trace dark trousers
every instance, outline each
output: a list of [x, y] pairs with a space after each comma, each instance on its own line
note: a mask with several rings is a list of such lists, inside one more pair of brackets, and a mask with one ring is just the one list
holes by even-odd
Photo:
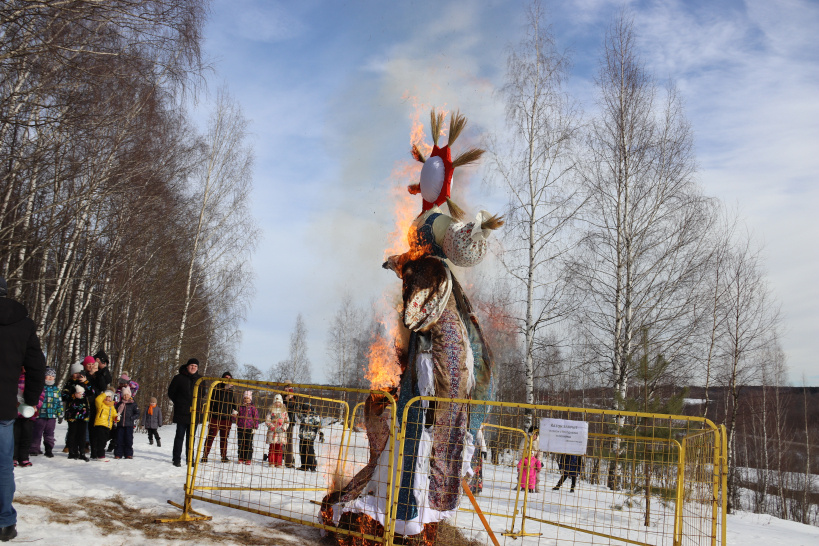
[[[190, 449], [190, 423], [183, 424], [181, 423], [177, 423], [172, 454], [173, 463], [181, 462], [183, 459], [186, 463]], [[183, 445], [185, 449], [184, 458], [182, 453]]]
[[55, 444], [55, 437], [54, 433], [56, 425], [56, 418], [39, 418], [34, 421], [33, 434], [30, 451], [32, 453], [41, 453], [40, 447], [43, 441], [47, 452], [52, 450]]
[[[96, 433], [95, 427], [93, 424], [94, 417], [92, 413], [91, 419], [88, 423], [87, 428], [87, 433], [88, 439], [87, 439], [90, 449], [95, 445]], [[94, 401], [92, 398], [91, 403], [92, 410], [94, 407]]]
[[146, 429], [148, 434], [149, 444], [152, 444], [154, 439], [156, 440], [158, 444], [161, 439], [158, 433], [158, 429], [154, 429], [148, 428]]
[[254, 429], [250, 428], [237, 428], [238, 442], [239, 447], [238, 450], [238, 457], [240, 461], [251, 460], [253, 452], [252, 443]]
[[101, 425], [93, 427], [94, 431], [92, 437], [94, 440], [91, 447], [91, 458], [105, 458], [105, 447], [111, 430], [104, 426]]
[[29, 452], [31, 445], [34, 422], [31, 419], [18, 417], [15, 421], [14, 427], [15, 447], [15, 459], [20, 462], [29, 460]]
[[73, 455], [77, 457], [81, 456], [83, 453], [87, 428], [87, 422], [84, 420], [76, 420], [68, 422], [67, 445], [69, 449], [69, 456]]
[[559, 489], [568, 476], [569, 477], [571, 478], [571, 487], [572, 491], [575, 487], [576, 483], [576, 475], [572, 473], [573, 474], [566, 473], [564, 472], [560, 479], [555, 487], [557, 489]]
[[286, 440], [284, 454], [283, 454], [285, 466], [289, 467], [293, 467], [295, 463], [294, 453], [293, 446], [293, 440], [292, 442], [293, 434], [292, 434], [295, 424], [291, 418], [286, 431]]
[[120, 457], [124, 456], [127, 457], [133, 457], [134, 452], [133, 449], [133, 442], [134, 426], [121, 426], [117, 428], [117, 446], [115, 450], [115, 456]]
[[231, 419], [215, 419], [210, 421], [204, 449], [204, 457], [208, 456], [211, 450], [212, 445], [217, 435], [220, 437], [220, 452], [222, 459], [227, 458], [228, 440], [229, 434], [232, 424]]
[[300, 447], [301, 467], [302, 469], [315, 471], [317, 466], [314, 448], [314, 439], [308, 439], [300, 436]]

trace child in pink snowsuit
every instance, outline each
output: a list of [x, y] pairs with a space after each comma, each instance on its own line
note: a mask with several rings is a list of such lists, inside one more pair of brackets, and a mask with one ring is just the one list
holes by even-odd
[[529, 492], [532, 493], [536, 492], [537, 484], [537, 476], [542, 467], [542, 463], [537, 456], [531, 456], [527, 458], [522, 458], [518, 464], [519, 476], [519, 485], [522, 490], [528, 488]]

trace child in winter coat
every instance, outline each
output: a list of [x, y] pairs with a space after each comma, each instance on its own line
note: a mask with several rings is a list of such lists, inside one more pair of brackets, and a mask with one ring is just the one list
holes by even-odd
[[238, 438], [238, 464], [250, 464], [252, 457], [252, 441], [254, 430], [258, 427], [259, 421], [259, 417], [258, 412], [252, 400], [252, 391], [245, 391], [241, 405], [237, 409], [236, 419]]
[[[135, 381], [131, 380], [127, 372], [123, 372], [118, 380], [118, 384], [115, 392], [114, 401], [115, 406], [119, 405], [122, 400], [122, 391], [123, 387], [129, 387], [131, 394], [131, 398], [135, 397], [139, 388], [139, 384]], [[113, 434], [108, 446], [107, 451], [111, 452], [115, 451], [117, 444], [117, 435]]]
[[311, 471], [315, 472], [317, 468], [314, 445], [316, 437], [320, 431], [321, 425], [321, 420], [315, 413], [311, 404], [305, 403], [303, 406], [304, 415], [300, 417], [300, 448], [301, 466], [297, 469], [305, 471]]
[[117, 443], [115, 451], [115, 458], [120, 460], [123, 456], [127, 459], [133, 459], [133, 439], [134, 429], [139, 418], [139, 409], [136, 403], [132, 398], [130, 388], [126, 386], [121, 389], [121, 399], [117, 409], [119, 417], [117, 428]]
[[519, 476], [519, 486], [521, 490], [528, 489], [531, 494], [537, 492], [537, 481], [538, 474], [542, 468], [542, 464], [539, 458], [539, 452], [537, 452], [532, 456], [522, 458], [518, 464]]
[[118, 417], [113, 400], [115, 394], [112, 390], [107, 390], [95, 398], [96, 409], [93, 424], [95, 433], [92, 436], [94, 441], [91, 447], [91, 459], [96, 461], [107, 462], [108, 460], [105, 456], [105, 447], [109, 437], [111, 429], [116, 422]]
[[158, 434], [158, 428], [162, 427], [163, 421], [161, 409], [157, 405], [157, 400], [155, 397], [151, 397], [149, 406], [145, 411], [142, 420], [143, 425], [148, 433], [149, 445], [153, 445], [153, 438], [155, 438], [157, 447], [161, 447], [160, 438]]
[[30, 455], [39, 455], [41, 443], [45, 444], [45, 457], [53, 458], [53, 448], [55, 444], [55, 438], [54, 433], [57, 420], [62, 422], [64, 411], [59, 387], [55, 385], [56, 371], [53, 367], [47, 367], [45, 373], [45, 385], [43, 396], [43, 402], [38, 417], [34, 422], [33, 437], [30, 450]]
[[[71, 375], [69, 379], [63, 387], [60, 394], [65, 409], [67, 409], [72, 400], [75, 396], [75, 386], [82, 386], [84, 390], [84, 397], [91, 398], [93, 391], [83, 366], [82, 362], [77, 362], [71, 365], [70, 370]], [[70, 453], [68, 433], [66, 433], [66, 448], [64, 452]], [[93, 399], [89, 399], [89, 409]], [[83, 435], [87, 435], [87, 429]], [[94, 412], [90, 411], [89, 415]]]
[[18, 380], [17, 401], [18, 399], [18, 410], [17, 417], [14, 424], [14, 437], [15, 441], [14, 450], [14, 466], [28, 467], [32, 466], [29, 457], [33, 434], [34, 422], [38, 417], [38, 413], [44, 399], [44, 394], [41, 393], [40, 398], [33, 414], [22, 415], [20, 406], [23, 404], [23, 393], [25, 386], [25, 369], [21, 367], [21, 373]]
[[270, 466], [281, 467], [282, 465], [284, 447], [286, 443], [286, 436], [289, 420], [287, 410], [280, 394], [276, 394], [274, 398], [274, 403], [265, 421], [268, 430], [266, 436], [266, 440], [269, 445], [268, 462]]
[[85, 395], [85, 389], [80, 383], [73, 386], [74, 390], [74, 394], [69, 398], [65, 408], [65, 418], [68, 422], [67, 446], [69, 450], [68, 459], [78, 459], [86, 461], [90, 460], [83, 453], [87, 428], [87, 420], [91, 414], [90, 404]]

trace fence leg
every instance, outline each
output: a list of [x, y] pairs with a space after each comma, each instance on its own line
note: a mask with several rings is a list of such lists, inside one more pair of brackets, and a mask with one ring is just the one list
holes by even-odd
[[193, 510], [190, 506], [191, 502], [189, 498], [185, 497], [184, 506], [170, 500], [166, 501], [171, 505], [182, 510], [183, 512], [181, 516], [177, 518], [163, 519], [155, 519], [154, 523], [168, 523], [190, 521], [207, 521], [212, 519], [212, 517], [200, 513]]

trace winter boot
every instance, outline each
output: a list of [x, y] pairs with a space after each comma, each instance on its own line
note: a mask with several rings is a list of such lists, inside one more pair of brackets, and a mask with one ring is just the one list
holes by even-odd
[[157, 436], [156, 443], [157, 447], [161, 447], [161, 439], [158, 437]]
[[49, 458], [53, 458], [54, 455], [53, 454], [52, 447], [50, 447], [46, 446], [45, 449], [45, 454], [44, 452], [45, 457]]
[[13, 524], [8, 526], [0, 528], [0, 541], [6, 542], [13, 539], [17, 536], [16, 526], [17, 525]]

